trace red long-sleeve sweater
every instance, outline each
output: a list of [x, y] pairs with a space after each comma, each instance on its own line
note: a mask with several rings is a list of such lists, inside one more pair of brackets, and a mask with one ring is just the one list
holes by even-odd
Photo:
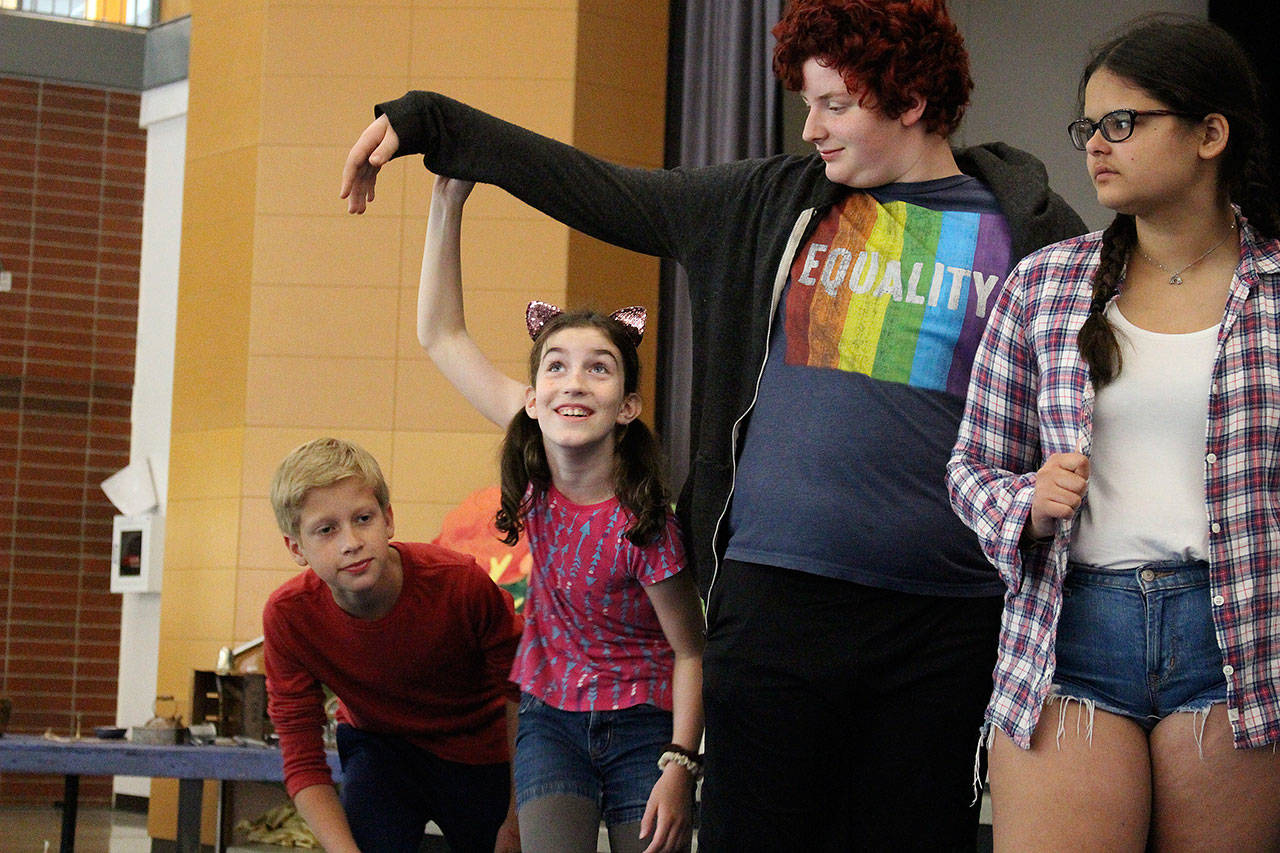
[[399, 597], [389, 614], [377, 620], [356, 619], [337, 606], [329, 589], [310, 569], [288, 581], [270, 595], [263, 614], [269, 713], [281, 742], [286, 789], [291, 797], [306, 786], [332, 783], [322, 743], [324, 684], [339, 698], [338, 720], [367, 731], [399, 735], [442, 759], [471, 765], [508, 761], [504, 702], [518, 699], [518, 690], [507, 680], [523, 623], [508, 593], [498, 588], [471, 558], [432, 544], [393, 543], [402, 560], [403, 584]]

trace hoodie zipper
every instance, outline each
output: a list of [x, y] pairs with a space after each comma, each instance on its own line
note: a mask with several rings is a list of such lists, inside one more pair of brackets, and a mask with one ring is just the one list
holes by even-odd
[[782, 293], [789, 276], [796, 252], [817, 209], [809, 208], [802, 211], [792, 229], [787, 245], [775, 274], [763, 358], [760, 364], [752, 397], [748, 405], [735, 421], [731, 430], [731, 477], [729, 490], [713, 530], [712, 543], [713, 569], [703, 612], [705, 629], [710, 627], [707, 618], [721, 563], [721, 558], [715, 545], [719, 538], [736, 486], [737, 453], [739, 432], [744, 420], [753, 409], [758, 399], [760, 385], [767, 362], [771, 344], [772, 328]]

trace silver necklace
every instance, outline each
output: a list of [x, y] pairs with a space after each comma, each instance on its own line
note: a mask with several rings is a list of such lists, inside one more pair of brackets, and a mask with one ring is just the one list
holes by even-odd
[[1169, 284], [1175, 286], [1183, 285], [1182, 273], [1205, 259], [1225, 243], [1237, 229], [1234, 221], [1230, 224], [1230, 231], [1223, 238], [1194, 260], [1174, 272], [1162, 264], [1155, 260], [1142, 249], [1141, 244], [1137, 247], [1139, 252], [1145, 260], [1169, 275]]

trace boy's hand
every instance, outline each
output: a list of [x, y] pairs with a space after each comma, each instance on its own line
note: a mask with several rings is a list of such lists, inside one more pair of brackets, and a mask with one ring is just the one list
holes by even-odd
[[368, 203], [374, 200], [374, 192], [378, 170], [394, 156], [399, 146], [398, 136], [391, 126], [388, 118], [384, 115], [373, 121], [364, 131], [350, 150], [343, 169], [340, 198], [348, 199], [348, 213], [363, 214]]
[[496, 839], [494, 853], [520, 853], [521, 847], [518, 822], [515, 813], [511, 812], [500, 827]]
[[1026, 527], [1027, 532], [1037, 539], [1047, 538], [1053, 535], [1058, 520], [1071, 518], [1079, 509], [1086, 491], [1089, 474], [1089, 459], [1080, 453], [1052, 453], [1037, 473], [1030, 512]]

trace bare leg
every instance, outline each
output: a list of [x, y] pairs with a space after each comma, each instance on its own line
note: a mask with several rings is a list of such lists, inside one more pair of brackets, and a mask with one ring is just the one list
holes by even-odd
[[600, 813], [593, 801], [587, 798], [571, 795], [558, 794], [538, 798], [526, 803], [518, 812], [523, 853], [597, 853]]
[[1100, 710], [1093, 711], [1078, 701], [1051, 700], [1044, 708], [1029, 751], [1020, 750], [1003, 732], [997, 731], [990, 752], [994, 850], [1011, 852], [1101, 850], [1140, 853], [1145, 850], [1151, 811], [1151, 773], [1147, 734], [1134, 721]]
[[1153, 848], [1162, 851], [1219, 850], [1280, 850], [1280, 756], [1273, 747], [1239, 750], [1232, 747], [1232, 735], [1224, 704], [1214, 704], [1206, 720], [1203, 714], [1177, 713], [1161, 721], [1150, 735], [1154, 782], [1152, 832]]

